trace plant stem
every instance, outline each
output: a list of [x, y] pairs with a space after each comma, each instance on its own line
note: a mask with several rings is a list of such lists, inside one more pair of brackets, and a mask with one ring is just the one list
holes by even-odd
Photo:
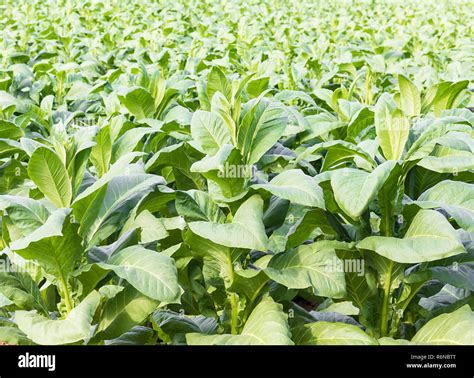
[[60, 282], [62, 291], [64, 296], [66, 306], [66, 310], [68, 314], [73, 308], [73, 303], [70, 292], [69, 291], [67, 282], [64, 276], [62, 274], [60, 277]]
[[231, 305], [231, 333], [234, 334], [238, 334], [238, 309], [237, 298], [235, 293], [231, 293], [230, 295]]
[[[234, 293], [230, 293], [231, 313], [231, 333], [234, 334], [238, 334], [238, 310], [237, 295]], [[227, 256], [227, 265], [228, 265], [230, 285], [232, 285], [232, 284], [234, 280], [234, 268], [230, 252], [229, 252]]]
[[390, 301], [390, 292], [392, 281], [392, 274], [394, 265], [394, 261], [389, 261], [389, 265], [388, 270], [385, 276], [384, 293], [381, 315], [380, 324], [380, 331], [381, 337], [387, 336], [388, 324], [388, 317]]

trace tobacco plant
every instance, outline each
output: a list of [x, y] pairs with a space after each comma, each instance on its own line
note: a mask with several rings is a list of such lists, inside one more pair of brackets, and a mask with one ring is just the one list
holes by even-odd
[[0, 97], [0, 341], [7, 344], [80, 345], [180, 344], [195, 345], [303, 345], [474, 344], [474, 164], [472, 75], [472, 22], [466, 17], [473, 5], [427, 2], [425, 11], [409, 1], [401, 5], [372, 3], [350, 4], [283, 1], [284, 6], [267, 2], [223, 3], [203, 0], [192, 3], [103, 3], [7, 2], [1, 6]]

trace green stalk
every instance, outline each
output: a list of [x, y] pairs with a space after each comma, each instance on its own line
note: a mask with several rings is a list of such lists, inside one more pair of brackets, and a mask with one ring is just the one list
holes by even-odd
[[388, 270], [385, 277], [384, 294], [381, 313], [380, 325], [380, 329], [381, 337], [387, 336], [388, 326], [388, 317], [390, 301], [390, 290], [392, 282], [392, 277], [394, 262], [390, 260]]
[[[385, 276], [384, 293], [381, 311], [380, 326], [380, 331], [381, 337], [387, 336], [388, 328], [388, 320], [390, 301], [390, 291], [392, 283], [392, 278], [394, 263], [393, 261], [389, 260], [388, 270]], [[391, 213], [388, 209], [389, 202], [385, 197], [386, 206], [385, 213], [383, 217], [385, 228], [383, 234], [389, 238], [392, 234]]]
[[73, 308], [74, 308], [72, 299], [70, 291], [69, 292], [67, 281], [63, 275], [61, 273], [60, 278], [60, 283], [62, 291], [64, 296], [66, 306], [66, 310], [68, 314]]
[[238, 334], [238, 309], [237, 298], [235, 293], [231, 293], [230, 295], [231, 305], [231, 333], [235, 335], [236, 334]]
[[[238, 310], [237, 295], [234, 293], [230, 293], [231, 313], [231, 333], [234, 334], [238, 334]], [[232, 261], [232, 259], [230, 253], [227, 256], [227, 263], [229, 271], [229, 276], [230, 284], [231, 286], [234, 280], [234, 267]]]

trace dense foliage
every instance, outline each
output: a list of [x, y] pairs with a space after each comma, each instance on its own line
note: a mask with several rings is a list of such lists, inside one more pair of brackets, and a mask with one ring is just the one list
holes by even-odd
[[474, 3], [469, 1], [373, 2], [320, 1], [104, 1], [9, 1], [0, 4], [0, 198], [1, 228], [0, 251], [0, 341], [12, 344], [332, 344], [474, 344], [474, 150], [473, 131]]

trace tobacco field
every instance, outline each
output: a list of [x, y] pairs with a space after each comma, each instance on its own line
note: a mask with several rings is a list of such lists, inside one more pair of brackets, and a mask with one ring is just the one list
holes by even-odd
[[19, 1], [5, 0], [0, 5], [0, 344], [31, 345], [329, 345], [474, 344], [474, 20], [474, 2], [468, 1], [225, 1]]

